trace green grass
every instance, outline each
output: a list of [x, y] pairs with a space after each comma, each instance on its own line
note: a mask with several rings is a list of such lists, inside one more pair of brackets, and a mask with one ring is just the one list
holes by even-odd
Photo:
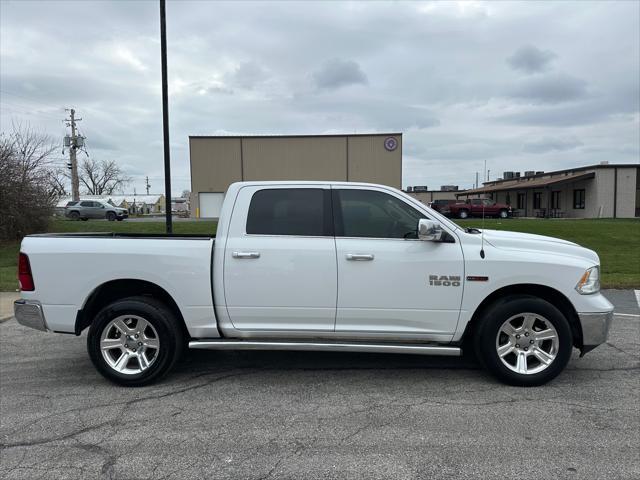
[[[486, 229], [507, 230], [551, 236], [575, 242], [597, 252], [601, 261], [601, 283], [603, 288], [640, 288], [640, 220], [634, 219], [511, 219], [504, 220], [492, 219], [485, 219], [485, 225]], [[482, 227], [482, 219], [455, 220], [462, 227]]]
[[[640, 288], [640, 220], [630, 219], [575, 220], [567, 219], [558, 220], [528, 219], [510, 219], [506, 220], [486, 219], [485, 224], [487, 229], [508, 230], [552, 236], [572, 241], [594, 250], [599, 254], [602, 265], [602, 288]], [[111, 222], [99, 221], [75, 222], [67, 220], [53, 220], [49, 228], [49, 232], [101, 232], [108, 231], [128, 233], [164, 233], [165, 227], [163, 222]], [[11, 291], [17, 289], [16, 266], [19, 242], [2, 242], [0, 246], [0, 291]], [[215, 233], [216, 221], [175, 221], [174, 226], [174, 233], [187, 233], [208, 234]], [[456, 220], [462, 226], [482, 227], [482, 219]]]

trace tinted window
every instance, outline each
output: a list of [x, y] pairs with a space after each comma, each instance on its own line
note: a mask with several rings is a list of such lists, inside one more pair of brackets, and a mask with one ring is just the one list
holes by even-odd
[[577, 189], [579, 190], [574, 190], [574, 202], [573, 208], [576, 209], [584, 209], [585, 207], [585, 190], [583, 189]]
[[93, 207], [93, 203], [95, 202], [87, 201], [83, 201], [79, 204], [83, 207]]
[[536, 209], [541, 209], [542, 201], [542, 193], [540, 192], [534, 192], [533, 204], [533, 208]]
[[265, 189], [254, 193], [249, 208], [246, 229], [247, 234], [322, 236], [331, 234], [325, 226], [329, 226], [330, 212], [324, 205], [329, 202], [329, 196], [325, 201], [325, 195], [323, 189]]
[[335, 190], [334, 205], [336, 209], [336, 219], [335, 230], [337, 236], [380, 238], [417, 238], [417, 226], [419, 219], [426, 218], [423, 214], [399, 199], [386, 193], [366, 190], [347, 190]]

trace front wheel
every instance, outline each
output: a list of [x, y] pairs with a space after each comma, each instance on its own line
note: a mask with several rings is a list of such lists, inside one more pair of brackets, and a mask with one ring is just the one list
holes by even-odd
[[556, 377], [565, 367], [570, 359], [573, 340], [570, 326], [562, 313], [550, 303], [537, 297], [521, 295], [507, 298], [496, 303], [486, 312], [476, 335], [476, 353], [490, 373], [505, 383], [518, 386], [536, 386], [544, 384]]
[[113, 212], [108, 212], [106, 215], [106, 219], [109, 221], [115, 221], [116, 219], [116, 214]]
[[168, 373], [180, 356], [183, 345], [183, 334], [175, 316], [165, 305], [151, 298], [145, 297], [130, 297], [112, 302], [98, 313], [90, 328], [87, 340], [88, 353], [96, 369], [106, 378], [116, 383], [126, 386], [143, 386], [158, 380]]

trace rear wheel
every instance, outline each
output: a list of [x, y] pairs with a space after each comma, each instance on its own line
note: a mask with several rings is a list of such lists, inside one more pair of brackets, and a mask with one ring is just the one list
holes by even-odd
[[504, 219], [508, 217], [508, 211], [506, 210], [500, 210], [499, 215], [499, 217]]
[[183, 346], [183, 335], [175, 315], [162, 304], [151, 298], [143, 297], [129, 297], [112, 303], [99, 312], [91, 326], [87, 340], [88, 353], [96, 369], [106, 378], [116, 383], [126, 386], [143, 386], [158, 380], [168, 373], [180, 356]]
[[113, 212], [107, 212], [106, 217], [107, 220], [110, 221], [115, 221], [116, 219], [116, 214]]
[[469, 214], [470, 213], [466, 210], [460, 210], [458, 214], [459, 218], [464, 219], [468, 218]]
[[573, 340], [570, 326], [567, 320], [559, 310], [547, 301], [536, 297], [523, 295], [510, 297], [496, 303], [486, 312], [476, 336], [476, 352], [481, 361], [494, 376], [506, 383], [519, 386], [534, 386], [541, 385], [553, 379], [564, 369], [570, 358]]

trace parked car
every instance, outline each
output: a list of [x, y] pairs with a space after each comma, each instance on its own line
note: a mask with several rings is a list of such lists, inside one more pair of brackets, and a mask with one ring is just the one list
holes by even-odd
[[483, 199], [478, 198], [474, 199], [469, 199], [464, 203], [456, 203], [449, 205], [450, 216], [464, 219], [470, 217], [480, 217], [484, 216], [489, 217], [495, 216], [501, 218], [509, 218], [512, 214], [512, 209], [510, 205], [498, 203], [491, 199]]
[[93, 200], [83, 200], [81, 201], [72, 201], [68, 203], [65, 208], [65, 216], [73, 220], [81, 220], [85, 221], [89, 219], [106, 219], [110, 221], [116, 220], [121, 221], [128, 217], [128, 210], [124, 208], [116, 207], [105, 201]]
[[20, 324], [41, 330], [78, 335], [88, 327], [88, 354], [100, 374], [122, 385], [145, 385], [160, 378], [172, 368], [184, 348], [219, 350], [294, 350], [378, 352], [457, 356], [465, 349], [474, 349], [488, 371], [508, 384], [528, 386], [543, 384], [558, 375], [568, 363], [574, 346], [584, 354], [606, 341], [614, 307], [599, 292], [599, 259], [597, 253], [568, 241], [530, 234], [462, 228], [401, 191], [386, 186], [353, 183], [291, 182], [245, 182], [232, 184], [225, 196], [215, 236], [104, 234], [35, 234], [23, 238], [19, 256], [21, 299], [15, 302], [15, 316]]
[[437, 199], [430, 202], [429, 206], [440, 213], [446, 216], [450, 216], [450, 205], [458, 203], [465, 203], [458, 200], [453, 200]]

